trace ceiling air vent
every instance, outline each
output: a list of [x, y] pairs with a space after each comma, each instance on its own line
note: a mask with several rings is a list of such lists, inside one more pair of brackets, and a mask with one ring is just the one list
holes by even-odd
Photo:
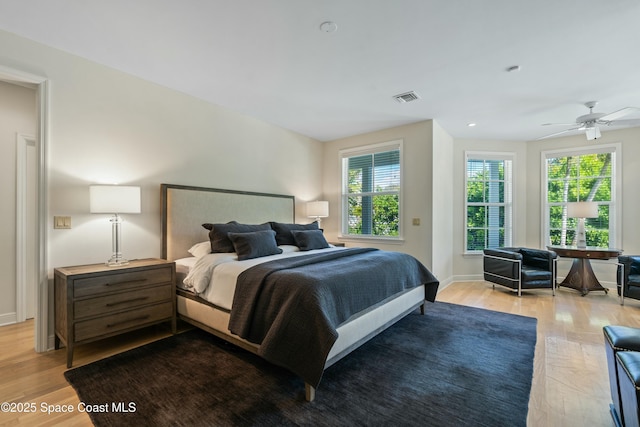
[[397, 95], [393, 97], [400, 103], [405, 103], [413, 101], [420, 99], [420, 98], [417, 93], [413, 92], [415, 91], [412, 91], [404, 93]]

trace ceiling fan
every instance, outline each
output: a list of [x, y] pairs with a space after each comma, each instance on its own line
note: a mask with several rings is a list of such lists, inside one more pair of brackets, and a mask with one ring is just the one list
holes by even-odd
[[562, 125], [569, 126], [578, 126], [537, 138], [539, 140], [557, 136], [568, 132], [579, 131], [585, 131], [587, 140], [593, 140], [601, 137], [600, 126], [640, 126], [640, 119], [635, 119], [619, 120], [619, 118], [640, 110], [640, 108], [632, 107], [627, 107], [617, 111], [608, 114], [602, 113], [594, 113], [593, 110], [597, 104], [597, 101], [591, 101], [584, 104], [589, 110], [589, 114], [587, 114], [577, 117], [575, 123], [546, 123], [542, 126]]

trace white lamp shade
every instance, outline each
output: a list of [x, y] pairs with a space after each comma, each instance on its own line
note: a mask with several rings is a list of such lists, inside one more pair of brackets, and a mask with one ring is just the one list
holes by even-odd
[[567, 203], [567, 216], [573, 218], [598, 218], [598, 204], [594, 202], [575, 202], [573, 203]]
[[90, 185], [90, 213], [108, 213], [112, 214], [131, 213], [141, 213], [141, 207], [140, 187], [134, 186], [99, 185]]
[[306, 204], [307, 212], [307, 216], [310, 217], [317, 218], [315, 217], [321, 218], [328, 217], [329, 213], [329, 205], [328, 201], [313, 201]]

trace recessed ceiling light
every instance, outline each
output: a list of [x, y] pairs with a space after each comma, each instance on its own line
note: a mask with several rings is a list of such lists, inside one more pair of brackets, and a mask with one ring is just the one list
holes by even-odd
[[470, 127], [475, 127], [476, 125], [476, 123], [468, 123], [467, 126]]
[[320, 25], [320, 30], [327, 33], [331, 33], [336, 32], [338, 27], [336, 23], [331, 21], [326, 21], [321, 24]]

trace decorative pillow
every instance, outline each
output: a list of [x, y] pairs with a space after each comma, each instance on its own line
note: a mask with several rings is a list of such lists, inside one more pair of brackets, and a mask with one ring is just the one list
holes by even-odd
[[195, 257], [201, 257], [210, 253], [211, 253], [211, 242], [209, 241], [204, 241], [206, 242], [201, 242], [194, 245], [188, 250], [189, 253]]
[[323, 249], [331, 247], [326, 240], [321, 230], [296, 230], [290, 231], [294, 239], [296, 244], [300, 249], [302, 251], [317, 249]]
[[245, 233], [258, 231], [271, 230], [269, 223], [259, 224], [260, 225], [241, 224], [234, 221], [224, 224], [205, 224], [202, 226], [211, 225], [211, 231], [209, 232], [209, 236], [211, 244], [211, 253], [227, 253], [235, 251], [234, 246], [228, 236], [228, 233]]
[[228, 233], [228, 237], [232, 243], [238, 256], [238, 260], [244, 260], [282, 253], [282, 249], [278, 248], [275, 238], [276, 233], [272, 230], [259, 231], [242, 233]]
[[319, 230], [317, 221], [314, 222], [309, 224], [296, 224], [286, 223], [270, 222], [271, 227], [276, 233], [276, 241], [279, 246], [284, 245], [296, 245], [296, 244], [291, 233], [294, 230]]

